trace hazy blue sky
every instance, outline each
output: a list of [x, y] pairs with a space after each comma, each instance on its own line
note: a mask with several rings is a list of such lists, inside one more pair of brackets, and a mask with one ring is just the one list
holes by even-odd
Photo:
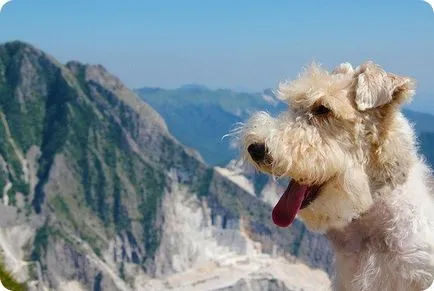
[[267, 1], [221, 0], [217, 1], [197, 0], [150, 1], [78, 0], [14, 0], [5, 6], [0, 16], [0, 42], [18, 39], [27, 41], [49, 52], [63, 62], [73, 59], [85, 62], [102, 64], [119, 77], [130, 87], [148, 86], [175, 87], [187, 83], [200, 83], [213, 87], [247, 88], [255, 90], [275, 86], [279, 80], [296, 76], [302, 66], [315, 59], [329, 67], [344, 61], [349, 61], [356, 64], [371, 58], [390, 71], [410, 75], [418, 79], [420, 96], [417, 105], [426, 104], [428, 93], [434, 93], [434, 14], [429, 5], [420, 0], [374, 0], [370, 1], [354, 0], [340, 1], [275, 0]]

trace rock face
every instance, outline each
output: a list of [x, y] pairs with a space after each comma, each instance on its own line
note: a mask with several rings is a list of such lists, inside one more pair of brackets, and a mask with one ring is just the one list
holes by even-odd
[[171, 136], [162, 117], [101, 66], [85, 65], [73, 61], [64, 66], [45, 53], [27, 44], [12, 42], [0, 46], [0, 224], [0, 240], [1, 260], [15, 276], [32, 290], [42, 287], [54, 290], [182, 290], [217, 290], [258, 290], [262, 288], [273, 290], [320, 290], [327, 287], [328, 279], [325, 271], [308, 269], [317, 268], [330, 272], [331, 253], [323, 236], [310, 234], [299, 221], [288, 229], [278, 229], [271, 222], [271, 206], [228, 177], [224, 169], [207, 167], [197, 152], [184, 146]]
[[275, 245], [270, 250], [264, 250], [260, 239], [254, 241], [251, 237], [252, 229], [246, 216], [228, 218], [225, 214], [216, 214], [208, 203], [191, 194], [185, 185], [177, 183], [175, 179], [171, 187], [173, 192], [167, 195], [163, 204], [164, 215], [165, 219], [161, 243], [155, 263], [159, 267], [158, 276], [151, 280], [138, 278], [135, 286], [137, 290], [271, 290], [329, 290], [330, 281], [326, 273], [320, 270], [313, 271], [303, 264], [295, 262], [295, 258], [285, 258]]

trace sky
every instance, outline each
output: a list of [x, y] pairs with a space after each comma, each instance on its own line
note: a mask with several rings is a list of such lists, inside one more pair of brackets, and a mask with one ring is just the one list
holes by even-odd
[[142, 0], [13, 0], [7, 3], [0, 14], [0, 42], [24, 40], [48, 52], [62, 62], [77, 60], [85, 63], [102, 64], [131, 88], [147, 86], [169, 88], [176, 88], [183, 84], [199, 83], [214, 88], [221, 87], [253, 91], [276, 87], [279, 81], [295, 78], [302, 68], [315, 60], [331, 70], [341, 62], [349, 61], [355, 66], [366, 60], [373, 60], [388, 71], [417, 78], [418, 92], [413, 106], [424, 111], [434, 111], [434, 13], [431, 7], [421, 0], [333, 0], [329, 1], [287, 0], [258, 1], [232, 0], [207, 1], [199, 0], [146, 1]]

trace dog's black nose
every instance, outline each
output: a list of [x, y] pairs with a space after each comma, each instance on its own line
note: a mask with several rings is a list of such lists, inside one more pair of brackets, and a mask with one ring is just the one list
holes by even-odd
[[261, 143], [255, 143], [248, 146], [247, 150], [254, 161], [257, 162], [263, 161], [265, 158], [266, 153], [266, 149], [265, 144]]

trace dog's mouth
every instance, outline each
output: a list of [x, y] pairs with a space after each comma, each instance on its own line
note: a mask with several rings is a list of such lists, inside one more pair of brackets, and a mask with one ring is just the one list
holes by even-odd
[[292, 179], [289, 184], [287, 188], [274, 208], [272, 212], [272, 217], [273, 221], [277, 226], [282, 227], [288, 227], [294, 220], [299, 210], [305, 208], [317, 198], [320, 191], [321, 186], [315, 186], [317, 185], [309, 186], [300, 184]]

